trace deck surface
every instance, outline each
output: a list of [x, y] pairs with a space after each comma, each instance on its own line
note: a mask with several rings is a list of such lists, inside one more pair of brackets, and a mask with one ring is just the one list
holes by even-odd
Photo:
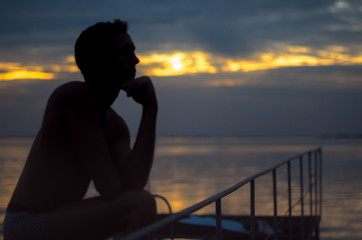
[[[188, 218], [177, 222], [173, 225], [173, 230], [169, 227], [163, 228], [155, 234], [155, 238], [160, 239], [167, 238], [171, 238], [171, 231], [173, 231], [173, 238], [196, 239], [216, 239], [216, 229], [215, 224], [216, 220], [214, 215], [192, 215]], [[306, 216], [304, 217], [276, 218], [276, 222], [279, 223], [277, 227], [277, 239], [302, 239], [301, 236], [305, 239], [319, 239], [319, 224], [320, 218], [317, 216]], [[239, 239], [237, 240], [250, 239], [250, 216], [241, 216], [223, 215], [222, 222], [223, 229], [222, 234], [222, 239], [228, 240]], [[255, 222], [256, 232], [255, 239], [273, 239], [275, 231], [273, 229], [273, 225], [274, 217], [266, 216], [255, 216]], [[160, 214], [159, 217], [161, 219], [168, 216], [167, 214]]]

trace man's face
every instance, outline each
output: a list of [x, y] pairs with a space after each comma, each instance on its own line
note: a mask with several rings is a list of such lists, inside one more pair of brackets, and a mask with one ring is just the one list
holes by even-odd
[[128, 34], [118, 34], [111, 38], [109, 48], [109, 52], [107, 56], [106, 64], [109, 66], [105, 66], [108, 72], [106, 74], [111, 76], [112, 79], [117, 81], [121, 85], [130, 80], [135, 78], [136, 70], [136, 65], [139, 61], [135, 54], [135, 46], [131, 38]]

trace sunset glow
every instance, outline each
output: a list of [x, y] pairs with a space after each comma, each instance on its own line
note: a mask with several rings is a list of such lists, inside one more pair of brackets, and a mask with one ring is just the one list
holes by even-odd
[[240, 71], [247, 72], [251, 71], [264, 70], [286, 67], [311, 66], [343, 65], [362, 64], [362, 55], [353, 56], [348, 53], [348, 49], [343, 46], [329, 46], [325, 49], [314, 51], [308, 47], [298, 46], [278, 46], [277, 50], [264, 53], [255, 54], [251, 59], [226, 59], [225, 62], [221, 69], [226, 72], [235, 72]]
[[54, 75], [53, 73], [49, 73], [30, 71], [12, 71], [14, 72], [4, 73], [0, 74], [0, 80], [7, 80], [26, 79], [46, 79], [44, 80], [54, 79]]
[[348, 53], [348, 49], [343, 46], [331, 46], [315, 51], [313, 49], [303, 46], [292, 46], [278, 45], [273, 51], [258, 53], [250, 58], [226, 58], [202, 52], [187, 52], [159, 53], [154, 53], [147, 55], [140, 55], [141, 65], [146, 74], [157, 76], [170, 76], [200, 73], [238, 72], [246, 72], [273, 69], [285, 67], [314, 66], [341, 65], [362, 64], [362, 55], [353, 56]]
[[[138, 55], [140, 62], [139, 69], [142, 74], [153, 76], [174, 76], [205, 73], [212, 74], [226, 72], [249, 72], [253, 71], [275, 69], [285, 67], [316, 66], [341, 65], [347, 65], [362, 64], [362, 54], [358, 55], [350, 55], [351, 50], [343, 46], [329, 46], [323, 49], [314, 50], [308, 47], [302, 46], [291, 46], [278, 44], [273, 50], [257, 53], [248, 58], [227, 58], [209, 53], [198, 51], [182, 52], [184, 51], [164, 52], [154, 52]], [[74, 56], [70, 55], [63, 59], [63, 63], [50, 65], [22, 66], [21, 63], [8, 63], [4, 62], [0, 63], [0, 80], [31, 79], [51, 79], [55, 78], [57, 73], [63, 72], [70, 73], [78, 72], [79, 70], [75, 63]], [[229, 81], [223, 80], [218, 80], [209, 84], [216, 86], [220, 85], [226, 85], [230, 86], [235, 84]], [[236, 85], [243, 84], [240, 80]]]
[[152, 53], [148, 55], [138, 55], [142, 66], [146, 69], [145, 74], [149, 75], [162, 76], [172, 76], [189, 74], [202, 73], [216, 73], [217, 69], [209, 62], [213, 57], [209, 54], [198, 51], [194, 52], [184, 52], [176, 51], [178, 52], [164, 53]]
[[56, 73], [62, 72], [66, 72], [71, 73], [79, 71], [78, 67], [74, 64], [70, 57], [68, 57], [64, 60], [65, 64], [49, 65], [48, 64], [42, 65], [22, 65], [21, 63], [13, 62], [0, 62], [0, 81], [5, 81], [23, 79], [37, 79], [50, 80], [56, 78]]

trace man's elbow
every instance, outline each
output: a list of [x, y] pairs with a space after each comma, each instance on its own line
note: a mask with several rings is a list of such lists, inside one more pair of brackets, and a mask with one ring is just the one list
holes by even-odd
[[122, 192], [123, 192], [122, 188], [120, 186], [116, 186], [110, 187], [109, 186], [105, 187], [97, 187], [96, 185], [96, 189], [97, 191], [103, 198], [108, 200], [116, 197]]
[[128, 191], [139, 190], [143, 190], [146, 186], [147, 182], [145, 183], [144, 183], [140, 181], [138, 182], [134, 182], [131, 184], [126, 186], [122, 189], [112, 189], [114, 190], [107, 189], [97, 190], [101, 196], [103, 198], [106, 200], [111, 200], [116, 198], [123, 193]]
[[130, 182], [127, 186], [127, 190], [141, 190], [145, 188], [148, 182], [148, 179], [134, 179], [134, 180]]
[[100, 192], [101, 197], [105, 199], [106, 200], [110, 200], [117, 197], [121, 192]]

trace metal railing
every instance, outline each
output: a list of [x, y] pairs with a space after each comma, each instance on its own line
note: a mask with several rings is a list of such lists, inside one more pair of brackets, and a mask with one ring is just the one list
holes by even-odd
[[[122, 238], [122, 240], [132, 240], [142, 238], [158, 231], [158, 230], [167, 226], [171, 226], [176, 222], [209, 205], [215, 202], [216, 224], [216, 239], [222, 240], [222, 219], [221, 202], [223, 198], [239, 189], [245, 185], [250, 184], [250, 239], [254, 240], [256, 236], [255, 193], [255, 180], [269, 173], [272, 173], [273, 191], [273, 225], [274, 233], [267, 237], [267, 240], [270, 236], [277, 240], [277, 234], [278, 227], [284, 219], [289, 219], [289, 239], [292, 239], [291, 219], [294, 214], [293, 210], [296, 206], [300, 205], [300, 212], [298, 216], [300, 217], [300, 239], [310, 239], [313, 232], [305, 233], [305, 224], [304, 217], [307, 217], [305, 210], [305, 201], [306, 195], [309, 195], [309, 216], [318, 216], [318, 221], [320, 221], [322, 213], [322, 150], [320, 147], [293, 157], [270, 168], [247, 178], [227, 189], [181, 211], [170, 215], [136, 232], [130, 234]], [[283, 166], [287, 166], [288, 202], [288, 209], [286, 214], [281, 217], [278, 216], [277, 191], [278, 184], [277, 179], [277, 171]], [[292, 178], [291, 163], [295, 161], [299, 161], [299, 179], [300, 199], [293, 204], [292, 199]], [[307, 175], [305, 172], [305, 161], [307, 161]], [[305, 192], [305, 182], [308, 182], [307, 190]], [[310, 231], [316, 230], [319, 234], [318, 228]], [[305, 175], [309, 176], [306, 181]]]

